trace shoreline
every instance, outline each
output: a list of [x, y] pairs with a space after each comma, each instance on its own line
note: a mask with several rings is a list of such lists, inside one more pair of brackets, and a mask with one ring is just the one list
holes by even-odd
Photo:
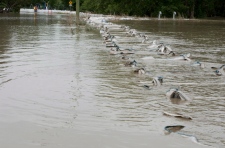
[[[169, 20], [169, 21], [173, 20], [174, 21], [225, 21], [225, 18], [220, 17], [206, 18], [198, 19], [200, 18], [189, 19], [191, 18], [174, 18], [176, 19], [170, 18], [160, 18], [160, 19], [156, 17], [146, 17], [128, 16], [110, 15], [98, 14], [88, 13], [80, 12], [80, 18], [85, 17], [103, 17], [112, 20], [152, 20], [165, 21]], [[24, 14], [28, 13], [32, 13], [49, 14], [55, 14], [53, 13], [60, 14], [72, 14], [76, 15], [76, 11], [62, 10], [50, 10], [40, 9], [36, 12], [34, 12], [34, 9], [30, 9], [22, 8], [20, 9], [20, 13]]]

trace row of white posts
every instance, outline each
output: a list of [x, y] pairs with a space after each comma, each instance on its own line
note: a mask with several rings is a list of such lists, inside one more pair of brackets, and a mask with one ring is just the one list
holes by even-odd
[[[162, 13], [163, 12], [159, 11], [158, 19], [160, 19], [160, 18], [162, 14]], [[173, 19], [175, 19], [176, 13], [174, 10], [173, 15]]]

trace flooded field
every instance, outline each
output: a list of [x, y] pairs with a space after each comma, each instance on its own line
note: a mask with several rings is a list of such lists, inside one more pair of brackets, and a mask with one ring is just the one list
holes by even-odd
[[[142, 39], [138, 37], [128, 37], [125, 30], [108, 29], [110, 33], [115, 36], [116, 42], [121, 48], [133, 48], [135, 54], [127, 55], [130, 59], [137, 61], [137, 67], [126, 67], [123, 63], [130, 61], [121, 59], [122, 55], [111, 55], [98, 30], [91, 26], [75, 26], [74, 15], [66, 14], [44, 14], [40, 15], [28, 14], [15, 14], [9, 15], [1, 14], [0, 19], [0, 121], [1, 136], [0, 145], [6, 147], [49, 147], [94, 147], [113, 147], [159, 147], [203, 147], [199, 144], [216, 147], [225, 147], [225, 75], [217, 76], [211, 68], [225, 64], [225, 21], [189, 20], [178, 21], [168, 20], [127, 20], [113, 21], [113, 23], [129, 26], [137, 31], [148, 35], [149, 39], [146, 43], [142, 43]], [[167, 44], [179, 55], [190, 53], [191, 61], [173, 60], [164, 55], [159, 55], [147, 48], [153, 40]], [[189, 103], [175, 104], [166, 98], [166, 92], [171, 88], [178, 88], [192, 99]], [[194, 143], [189, 139], [175, 133], [168, 135], [164, 135], [164, 127], [169, 125], [181, 125], [185, 126], [180, 132], [196, 137], [200, 144]], [[164, 111], [181, 113], [192, 117], [192, 121], [163, 115]], [[163, 86], [152, 86], [152, 77], [163, 76]], [[141, 75], [134, 74], [134, 70], [143, 66], [149, 74]], [[197, 61], [204, 62], [205, 68], [192, 65]], [[152, 89], [146, 89], [142, 85], [149, 85]]]

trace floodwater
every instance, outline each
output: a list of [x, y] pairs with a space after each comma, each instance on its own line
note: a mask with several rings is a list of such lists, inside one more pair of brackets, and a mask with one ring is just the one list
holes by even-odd
[[[167, 57], [160, 56], [149, 51], [146, 44], [141, 43], [141, 39], [134, 37], [126, 37], [125, 31], [111, 30], [121, 47], [131, 47], [135, 49], [135, 54], [128, 56], [138, 62], [138, 67], [145, 67], [151, 74], [142, 76], [133, 74], [134, 68], [124, 66], [120, 55], [110, 55], [98, 30], [88, 26], [75, 26], [74, 15], [66, 14], [0, 14], [0, 21], [0, 131], [0, 147], [7, 147], [94, 147], [102, 148], [109, 147], [193, 147], [201, 147], [201, 144], [216, 147], [225, 147], [225, 76], [216, 76], [210, 67], [225, 64], [225, 21], [192, 20], [178, 21], [169, 20], [115, 21], [115, 23], [129, 26], [147, 34], [151, 40], [157, 40], [169, 44], [173, 50], [180, 54], [191, 53], [192, 62], [167, 60]], [[173, 104], [166, 97], [166, 91], [172, 87], [178, 87], [193, 99], [189, 104]], [[196, 137], [200, 144], [196, 144], [189, 139], [175, 133], [168, 135], [164, 135], [164, 127], [169, 125], [181, 125], [186, 126], [180, 132]], [[143, 84], [151, 85], [151, 81], [153, 76], [163, 76], [164, 82], [162, 86], [154, 87], [150, 90], [143, 88]], [[194, 120], [184, 120], [163, 115], [163, 111], [182, 113], [191, 116]], [[198, 67], [191, 66], [194, 61], [200, 61], [205, 63], [206, 67], [202, 69]], [[147, 56], [152, 56], [156, 60], [143, 60]]]

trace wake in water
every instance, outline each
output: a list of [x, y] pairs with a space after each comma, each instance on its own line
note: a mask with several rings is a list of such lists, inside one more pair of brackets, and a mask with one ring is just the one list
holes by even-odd
[[[96, 18], [92, 17], [88, 20], [87, 24], [95, 28], [100, 28], [100, 32], [106, 45], [106, 50], [111, 54], [118, 55], [123, 54], [122, 59], [129, 61], [124, 65], [127, 67], [137, 67], [133, 72], [139, 75], [144, 75], [148, 77], [151, 77], [152, 81], [150, 82], [140, 82], [144, 85], [140, 85], [149, 91], [153, 91], [155, 86], [159, 87], [162, 86], [169, 87], [165, 93], [167, 99], [171, 100], [171, 103], [179, 105], [188, 102], [190, 103], [193, 99], [191, 94], [185, 92], [180, 89], [175, 88], [171, 88], [171, 86], [176, 85], [179, 87], [181, 85], [194, 85], [199, 86], [208, 85], [213, 85], [213, 81], [212, 83], [187, 82], [183, 82], [178, 80], [174, 80], [169, 82], [164, 82], [165, 76], [160, 76], [154, 75], [151, 71], [147, 72], [148, 70], [145, 68], [149, 67], [140, 63], [139, 60], [144, 61], [148, 66], [151, 61], [151, 64], [157, 61], [161, 61], [165, 62], [167, 66], [171, 63], [171, 68], [168, 68], [168, 72], [176, 76], [176, 73], [185, 73], [188, 80], [192, 76], [188, 77], [188, 75], [193, 73], [190, 71], [182, 71], [182, 69], [178, 70], [174, 72], [172, 68], [181, 67], [189, 65], [190, 67], [197, 68], [200, 70], [205, 71], [209, 73], [213, 78], [213, 72], [210, 71], [210, 63], [197, 61], [193, 61], [191, 54], [187, 52], [185, 53], [178, 54], [178, 52], [173, 50], [169, 44], [160, 43], [159, 41], [155, 40], [149, 43], [149, 36], [144, 33], [140, 32], [139, 33], [136, 29], [132, 29], [128, 26], [122, 25], [109, 24], [106, 20], [103, 24], [100, 18]], [[146, 54], [143, 54], [142, 57], [138, 56], [139, 58], [132, 59], [128, 54], [137, 54], [142, 52], [134, 48], [123, 48], [118, 44], [125, 41], [128, 42], [133, 43], [137, 46], [136, 42], [140, 41], [140, 47], [146, 46], [141, 49], [147, 50]], [[164, 111], [164, 115], [191, 121], [193, 118], [186, 114], [176, 113], [172, 113]], [[224, 69], [225, 65], [217, 68], [212, 67], [215, 71], [216, 76], [224, 76]], [[196, 137], [194, 136], [183, 133], [179, 133], [180, 135], [189, 137], [194, 142], [199, 143]], [[113, 31], [119, 28], [123, 29], [118, 32], [121, 34], [125, 33], [125, 39], [118, 35], [116, 36]], [[167, 126], [165, 129], [170, 132], [175, 130], [173, 129], [178, 127], [176, 125], [172, 126]], [[179, 125], [178, 129], [180, 130], [185, 127], [183, 125]], [[123, 49], [127, 49], [127, 52], [120, 52], [125, 50]], [[132, 41], [132, 38], [135, 38], [135, 41]], [[114, 40], [119, 38], [121, 40]], [[159, 69], [161, 67], [156, 67]], [[114, 47], [110, 48], [107, 47]], [[223, 83], [220, 84], [223, 85]]]

